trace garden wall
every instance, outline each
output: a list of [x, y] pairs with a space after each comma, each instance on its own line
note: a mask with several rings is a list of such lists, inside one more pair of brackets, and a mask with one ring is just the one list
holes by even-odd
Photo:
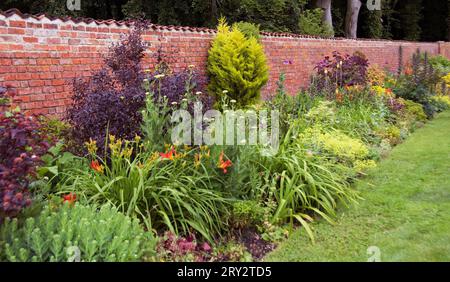
[[[30, 112], [61, 115], [70, 101], [72, 80], [76, 77], [89, 76], [92, 71], [99, 68], [108, 46], [119, 38], [120, 34], [128, 31], [130, 23], [112, 20], [100, 21], [89, 19], [51, 18], [41, 15], [22, 14], [15, 9], [0, 13], [0, 86], [9, 87], [14, 91], [22, 107]], [[262, 39], [270, 68], [270, 79], [263, 92], [265, 96], [275, 90], [278, 77], [281, 72], [286, 73], [286, 89], [294, 95], [299, 88], [307, 86], [315, 64], [326, 55], [330, 55], [335, 50], [347, 53], [362, 51], [372, 63], [391, 70], [397, 70], [400, 60], [405, 64], [417, 48], [432, 54], [442, 54], [450, 58], [450, 43], [424, 43], [397, 41], [332, 39], [323, 39], [283, 33], [264, 33]], [[145, 40], [151, 44], [144, 64], [144, 68], [152, 68], [155, 60], [150, 54], [160, 47], [174, 59], [172, 66], [175, 70], [184, 68], [189, 65], [194, 65], [204, 75], [208, 49], [216, 31], [210, 29], [151, 25], [149, 30], [145, 35]]]

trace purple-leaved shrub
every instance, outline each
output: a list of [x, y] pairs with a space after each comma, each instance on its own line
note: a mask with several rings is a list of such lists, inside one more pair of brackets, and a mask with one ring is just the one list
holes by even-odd
[[142, 120], [141, 111], [145, 104], [145, 92], [141, 85], [145, 75], [140, 64], [147, 46], [141, 36], [147, 25], [143, 22], [136, 22], [129, 34], [122, 36], [119, 42], [111, 46], [108, 54], [105, 58], [103, 68], [95, 73], [88, 79], [75, 79], [73, 86], [72, 104], [68, 109], [66, 117], [71, 126], [71, 137], [78, 146], [78, 151], [83, 147], [83, 143], [91, 138], [97, 142], [100, 152], [104, 152], [105, 137], [110, 134], [123, 139], [131, 139], [140, 132], [140, 125]]
[[31, 205], [31, 196], [28, 189], [29, 184], [36, 172], [36, 167], [40, 162], [40, 157], [45, 154], [50, 146], [47, 138], [40, 129], [40, 125], [36, 117], [31, 116], [27, 116], [18, 108], [11, 108], [10, 103], [11, 97], [6, 95], [6, 89], [0, 88], [0, 115], [0, 223], [3, 217], [14, 217], [25, 207]]

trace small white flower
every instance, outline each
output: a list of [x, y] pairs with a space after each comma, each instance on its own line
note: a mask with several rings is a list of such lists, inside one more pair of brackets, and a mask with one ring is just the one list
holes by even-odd
[[150, 95], [150, 92], [147, 92], [144, 94], [149, 95]]
[[182, 99], [183, 102], [187, 102], [189, 100], [185, 98]]
[[223, 90], [222, 92], [223, 94], [227, 94], [228, 92], [228, 90]]
[[158, 79], [165, 77], [165, 75], [163, 74], [159, 74], [154, 76], [157, 80]]
[[194, 94], [199, 95], [203, 94], [202, 93], [201, 91], [198, 91]]
[[236, 103], [237, 101], [233, 99], [229, 101], [231, 102], [229, 103]]
[[32, 159], [36, 159], [37, 157], [34, 153], [31, 157]]
[[175, 102], [170, 103], [173, 105], [177, 105], [179, 103]]
[[142, 81], [147, 82], [148, 82], [148, 79], [145, 79]]

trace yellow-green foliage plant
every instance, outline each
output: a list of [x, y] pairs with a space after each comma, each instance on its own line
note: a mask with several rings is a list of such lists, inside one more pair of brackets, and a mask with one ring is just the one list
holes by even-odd
[[210, 80], [208, 88], [211, 93], [216, 96], [217, 104], [225, 98], [235, 100], [237, 107], [242, 108], [255, 103], [260, 99], [260, 94], [261, 88], [265, 85], [268, 80], [268, 69], [263, 48], [254, 37], [247, 38], [239, 29], [236, 25], [230, 26], [226, 23], [224, 19], [220, 19], [218, 27], [218, 32], [209, 51], [208, 64], [208, 73]]

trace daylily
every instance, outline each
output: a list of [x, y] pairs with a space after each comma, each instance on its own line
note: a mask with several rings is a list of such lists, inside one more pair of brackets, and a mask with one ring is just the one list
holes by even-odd
[[101, 173], [103, 173], [103, 169], [104, 169], [103, 165], [99, 164], [100, 163], [96, 160], [92, 160], [94, 161], [91, 161], [90, 167], [95, 171]]
[[392, 96], [393, 94], [393, 92], [391, 88], [387, 88], [385, 91], [387, 95]]
[[76, 194], [72, 193], [70, 193], [64, 196], [63, 197], [63, 203], [67, 203], [66, 202], [70, 204], [71, 205], [73, 205], [75, 203], [77, 196], [76, 198]]
[[201, 164], [201, 161], [202, 155], [198, 153], [197, 152], [194, 156], [194, 166], [197, 167]]
[[160, 153], [160, 156], [162, 160], [166, 159], [173, 160], [174, 158], [174, 154], [175, 156], [176, 152], [174, 148], [171, 148], [168, 152], [164, 153]]
[[222, 169], [224, 174], [228, 173], [227, 172], [227, 168], [232, 166], [232, 164], [231, 160], [230, 160], [223, 161], [224, 155], [223, 151], [222, 151], [219, 157], [219, 161], [218, 168]]

